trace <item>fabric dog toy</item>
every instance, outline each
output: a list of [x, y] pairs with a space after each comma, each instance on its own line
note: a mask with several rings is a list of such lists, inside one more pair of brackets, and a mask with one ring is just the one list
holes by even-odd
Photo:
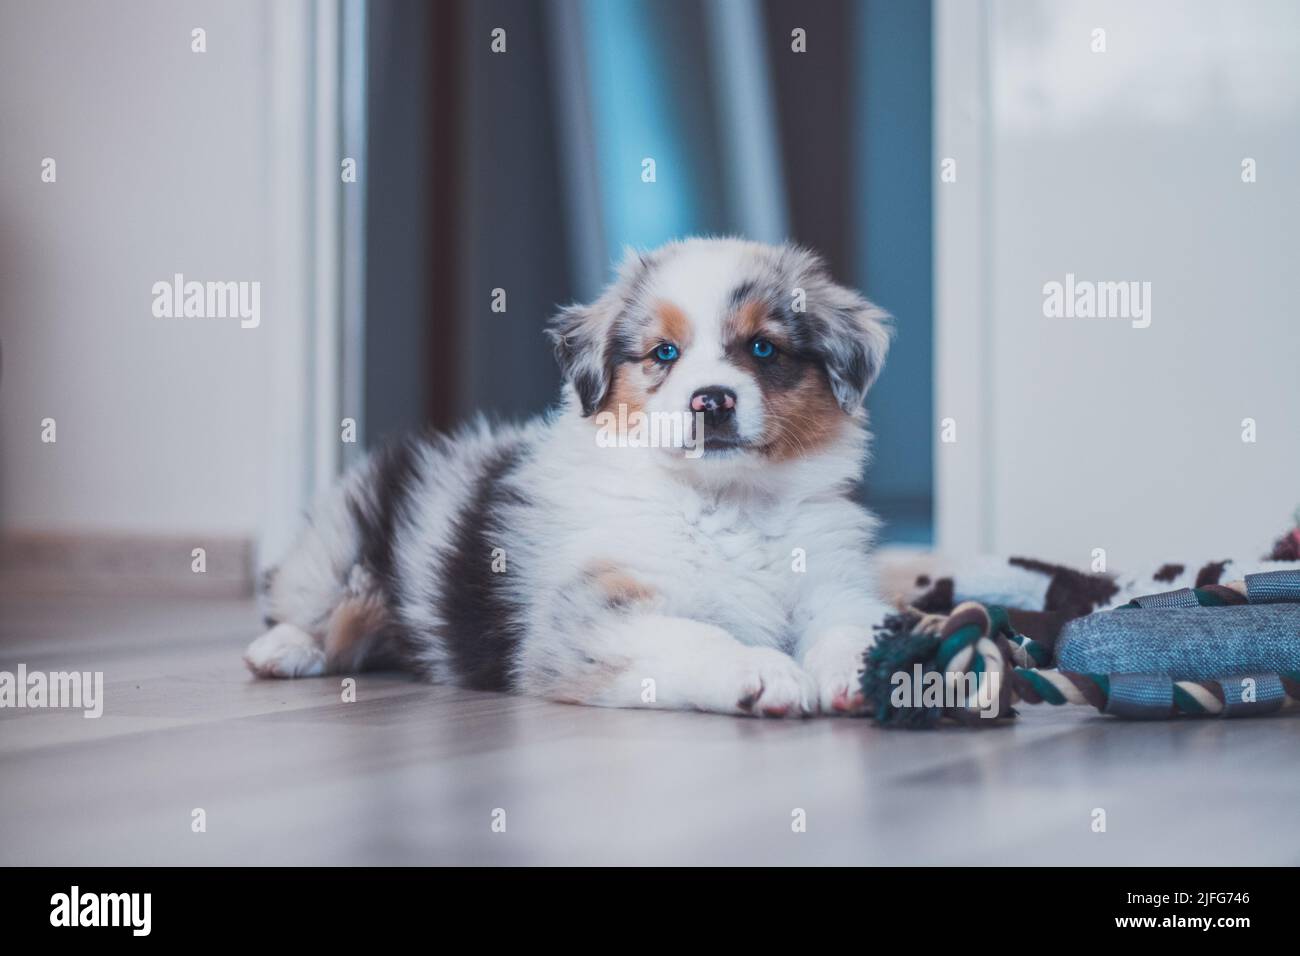
[[1139, 597], [1115, 610], [1093, 613], [1067, 622], [1052, 645], [1025, 637], [1014, 626], [1016, 610], [967, 600], [945, 617], [908, 610], [885, 621], [875, 645], [865, 654], [861, 682], [868, 713], [885, 726], [932, 727], [947, 719], [987, 726], [1016, 716], [1013, 703], [1089, 704], [1101, 712], [1128, 719], [1165, 719], [1178, 716], [1254, 716], [1300, 705], [1300, 570], [1288, 570], [1249, 575], [1241, 581]]

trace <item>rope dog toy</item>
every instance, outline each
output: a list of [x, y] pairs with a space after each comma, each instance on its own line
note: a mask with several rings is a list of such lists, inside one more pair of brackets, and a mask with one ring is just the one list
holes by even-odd
[[[865, 655], [861, 683], [869, 714], [883, 726], [932, 727], [945, 720], [988, 726], [1016, 717], [1014, 704], [1089, 705], [1101, 712], [1128, 719], [1166, 719], [1182, 716], [1255, 716], [1300, 707], [1300, 647], [1283, 656], [1289, 664], [1275, 672], [1197, 675], [1195, 680], [1163, 673], [1085, 672], [1051, 668], [1053, 649], [1015, 631], [1007, 608], [967, 600], [945, 617], [909, 609], [885, 620], [876, 643]], [[1300, 604], [1300, 573], [1287, 571], [1247, 576], [1243, 581], [1140, 597], [1107, 614], [1128, 615], [1135, 609], [1207, 609], [1257, 604]], [[1113, 617], [1105, 623], [1126, 627], [1139, 618]], [[1165, 661], [1165, 668], [1181, 669], [1174, 661]], [[1099, 615], [1077, 619], [1084, 625]]]

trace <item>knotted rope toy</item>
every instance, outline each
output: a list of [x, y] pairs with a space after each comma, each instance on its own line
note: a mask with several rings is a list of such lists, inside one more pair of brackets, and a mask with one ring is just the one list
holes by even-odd
[[[1013, 704], [1089, 705], [1101, 712], [1129, 719], [1166, 719], [1182, 716], [1255, 716], [1300, 706], [1300, 633], [1278, 658], [1273, 648], [1265, 648], [1267, 659], [1287, 662], [1276, 672], [1229, 672], [1187, 680], [1177, 674], [1186, 664], [1169, 658], [1157, 672], [1085, 672], [1052, 668], [1054, 650], [1015, 631], [1007, 608], [968, 601], [956, 606], [949, 616], [929, 615], [910, 609], [887, 619], [879, 630], [877, 642], [865, 655], [861, 684], [869, 715], [884, 726], [926, 728], [951, 719], [967, 725], [994, 725], [1018, 716]], [[1250, 575], [1243, 581], [1141, 597], [1118, 609], [1077, 619], [1086, 629], [1090, 619], [1105, 624], [1108, 631], [1138, 623], [1138, 616], [1112, 617], [1102, 621], [1100, 615], [1131, 615], [1133, 609], [1205, 609], [1204, 614], [1216, 614], [1212, 609], [1257, 604], [1292, 604], [1285, 633], [1295, 633], [1290, 624], [1300, 623], [1300, 573], [1289, 571]], [[1224, 652], [1225, 667], [1230, 671], [1233, 653]], [[1207, 619], [1217, 626], [1226, 618]]]

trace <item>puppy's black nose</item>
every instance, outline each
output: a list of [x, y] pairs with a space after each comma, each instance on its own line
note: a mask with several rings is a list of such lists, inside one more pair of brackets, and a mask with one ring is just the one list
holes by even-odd
[[733, 418], [736, 405], [736, 393], [730, 389], [719, 386], [709, 386], [695, 391], [692, 397], [690, 405], [692, 411], [704, 413], [706, 424], [712, 426], [719, 425]]

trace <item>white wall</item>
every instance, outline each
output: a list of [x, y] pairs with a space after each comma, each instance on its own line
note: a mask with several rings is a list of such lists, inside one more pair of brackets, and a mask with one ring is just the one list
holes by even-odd
[[[6, 2], [0, 6], [0, 331], [4, 366], [0, 389], [0, 526], [5, 530], [252, 534], [258, 528], [268, 480], [269, 329], [274, 323], [276, 290], [270, 287], [268, 6], [257, 2]], [[263, 280], [262, 326], [254, 331], [227, 319], [154, 319], [150, 286], [176, 272], [201, 280]], [[57, 184], [41, 183], [41, 161], [48, 156], [57, 160]], [[40, 421], [57, 419], [57, 444], [40, 443]], [[207, 29], [207, 53], [190, 52], [190, 30]]]
[[[1293, 291], [1300, 255], [1300, 6], [1286, 0], [1103, 2], [938, 2], [936, 156], [958, 158], [958, 183], [937, 184], [938, 416], [958, 419], [958, 442], [937, 445], [940, 544], [948, 549], [1027, 553], [1082, 564], [1101, 546], [1114, 569], [1185, 557], [1257, 556], [1286, 527], [1300, 499], [1300, 327]], [[1043, 285], [1068, 274], [1092, 280], [1140, 280], [1152, 283], [1151, 326], [1142, 330], [1121, 319], [1048, 319], [1043, 314]], [[1242, 183], [1241, 161], [1257, 160], [1258, 182]], [[1241, 421], [1257, 420], [1258, 442], [1243, 443]], [[1106, 30], [1106, 53], [1090, 52], [1094, 28]]]

